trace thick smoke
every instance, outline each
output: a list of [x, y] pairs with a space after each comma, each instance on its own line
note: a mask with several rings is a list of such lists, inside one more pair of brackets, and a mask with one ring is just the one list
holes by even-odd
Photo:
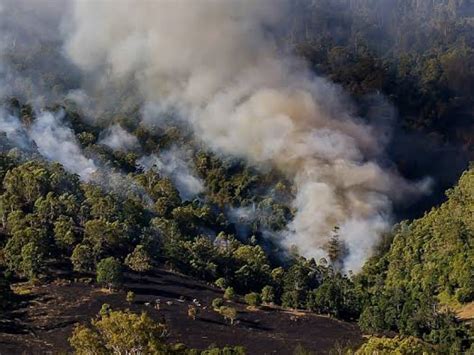
[[59, 162], [69, 171], [79, 175], [83, 180], [88, 181], [97, 170], [97, 168], [93, 160], [84, 156], [71, 128], [67, 127], [63, 121], [64, 112], [55, 113], [47, 112], [40, 112], [36, 118], [30, 126], [25, 127], [17, 116], [11, 114], [4, 110], [0, 110], [0, 133], [5, 134], [6, 138], [12, 146], [17, 147], [24, 151], [31, 152], [37, 152], [47, 160]]
[[99, 143], [107, 146], [114, 150], [126, 151], [134, 149], [138, 146], [138, 141], [136, 137], [124, 130], [120, 125], [116, 124], [106, 129]]
[[302, 254], [309, 257], [326, 256], [324, 249], [334, 227], [338, 226], [349, 253], [345, 263], [347, 269], [358, 270], [377, 242], [379, 235], [389, 227], [393, 201], [424, 189], [424, 185], [410, 185], [389, 168], [381, 165], [386, 138], [373, 126], [352, 115], [347, 99], [338, 87], [310, 73], [300, 61], [279, 52], [270, 37], [271, 28], [283, 20], [286, 6], [285, 1], [245, 1], [221, 2], [208, 0], [192, 2], [154, 1], [135, 2], [123, 0], [111, 2], [88, 2], [79, 0], [74, 3], [73, 22], [65, 49], [72, 60], [87, 73], [100, 76], [99, 82], [130, 80], [138, 85], [144, 100], [177, 111], [188, 120], [197, 135], [215, 151], [244, 158], [257, 166], [274, 165], [294, 181], [298, 191], [293, 203], [297, 214], [282, 237], [283, 244], [297, 246]]
[[17, 147], [23, 150], [30, 150], [32, 143], [22, 125], [20, 121], [16, 116], [1, 108], [0, 109], [0, 133], [3, 133], [5, 138], [11, 146]]
[[79, 85], [79, 70], [63, 56], [62, 46], [63, 41], [60, 24], [63, 18], [63, 14], [68, 7], [68, 0], [0, 0], [0, 96], [10, 95], [35, 104], [39, 107], [62, 99], [64, 92]]
[[86, 181], [90, 179], [92, 175], [97, 169], [92, 159], [89, 159], [84, 156], [72, 130], [63, 124], [63, 112], [56, 114], [49, 112], [44, 112], [37, 117], [34, 122], [29, 131], [29, 135], [36, 144], [41, 155], [50, 160], [59, 162], [69, 171], [78, 174]]
[[180, 196], [183, 200], [191, 200], [199, 194], [204, 191], [204, 185], [200, 178], [194, 175], [191, 166], [191, 157], [184, 151], [175, 146], [170, 149], [163, 152], [158, 156], [153, 154], [153, 155], [142, 157], [138, 162], [139, 165], [146, 170], [152, 169], [156, 171], [160, 174], [171, 179], [179, 192]]

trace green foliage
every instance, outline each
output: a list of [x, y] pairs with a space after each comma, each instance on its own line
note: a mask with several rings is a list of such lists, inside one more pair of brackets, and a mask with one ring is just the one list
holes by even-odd
[[132, 253], [128, 255], [125, 260], [125, 264], [134, 271], [139, 272], [144, 272], [148, 271], [152, 269], [151, 259], [145, 249], [142, 245], [137, 245]]
[[[90, 325], [77, 325], [74, 329], [69, 341], [75, 353], [80, 355], [91, 354], [138, 354], [201, 355], [245, 355], [245, 349], [239, 346], [233, 347], [226, 347], [221, 349], [214, 347], [201, 351], [194, 349], [188, 349], [182, 344], [169, 344], [165, 342], [168, 331], [167, 327], [163, 324], [155, 323], [145, 312], [139, 315], [128, 311], [115, 311], [107, 307], [107, 312], [100, 312], [100, 317], [91, 321]], [[236, 316], [235, 310], [228, 307], [221, 307], [229, 309], [223, 310], [222, 314], [233, 323]]]
[[338, 274], [331, 277], [325, 278], [319, 287], [309, 292], [307, 299], [307, 308], [315, 312], [328, 314], [346, 319], [355, 319], [359, 314], [359, 298], [351, 282], [346, 278]]
[[148, 195], [155, 201], [154, 208], [155, 212], [160, 216], [164, 217], [169, 215], [173, 209], [179, 206], [180, 202], [179, 193], [170, 180], [165, 178], [161, 178], [151, 170], [147, 172], [136, 176], [135, 179], [145, 190]]
[[98, 257], [102, 255], [111, 253], [120, 248], [125, 239], [125, 227], [117, 221], [113, 222], [109, 222], [103, 219], [93, 219], [95, 220], [90, 220], [85, 223], [84, 240], [91, 245], [94, 255]]
[[88, 272], [94, 270], [95, 260], [92, 250], [88, 245], [78, 244], [74, 249], [71, 256], [71, 262], [75, 271], [82, 272]]
[[[469, 346], [466, 330], [446, 308], [473, 301], [473, 203], [473, 172], [466, 172], [457, 187], [448, 193], [449, 201], [412, 223], [402, 223], [385, 241], [378, 256], [369, 261], [360, 275], [347, 277], [339, 274], [346, 249], [335, 232], [327, 246], [332, 267], [322, 260], [317, 263], [294, 255], [281, 265], [268, 250], [280, 251], [276, 245], [259, 246], [262, 230], [281, 231], [292, 217], [292, 211], [281, 202], [291, 198], [292, 188], [277, 172], [257, 173], [240, 161], [223, 159], [200, 150], [175, 129], [150, 131], [128, 118], [127, 129], [144, 138], [142, 148], [151, 154], [177, 139], [192, 150], [197, 171], [205, 184], [205, 192], [200, 200], [182, 202], [172, 181], [150, 170], [145, 173], [136, 167], [136, 154], [114, 152], [96, 144], [99, 131], [80, 123], [80, 117], [71, 114], [71, 124], [88, 153], [97, 153], [104, 164], [130, 174], [123, 179], [132, 182], [125, 188], [101, 187], [88, 183], [80, 183], [77, 176], [66, 173], [60, 165], [31, 160], [25, 161], [0, 154], [0, 215], [2, 264], [19, 277], [35, 278], [42, 275], [53, 276], [49, 266], [71, 268], [62, 261], [70, 260], [75, 271], [90, 272], [97, 268], [97, 281], [109, 287], [120, 285], [122, 260], [132, 270], [143, 272], [162, 262], [174, 269], [210, 282], [225, 290], [224, 298], [232, 299], [235, 292], [246, 295], [249, 304], [258, 305], [260, 294], [263, 302], [281, 304], [285, 307], [307, 309], [345, 319], [358, 319], [363, 331], [374, 332], [390, 330], [417, 336], [440, 346], [439, 350], [465, 351]], [[325, 44], [309, 54], [322, 57], [318, 68], [342, 84], [359, 99], [376, 90], [388, 91], [395, 102], [403, 102], [403, 108], [412, 125], [437, 128], [470, 100], [467, 94], [471, 84], [473, 54], [469, 44], [447, 47], [422, 57], [412, 53], [401, 53], [395, 58], [379, 58], [362, 44]], [[228, 208], [255, 206], [255, 217], [242, 236], [234, 219], [226, 217]], [[20, 110], [25, 123], [33, 119], [32, 109], [25, 107]], [[93, 333], [84, 333], [91, 343], [95, 342]], [[224, 302], [220, 299], [213, 307], [220, 310]], [[216, 232], [217, 238], [208, 237], [209, 231]]]
[[258, 176], [252, 173], [240, 163], [224, 162], [205, 152], [201, 152], [196, 156], [195, 163], [196, 169], [199, 174], [204, 180], [210, 199], [219, 206], [232, 205], [238, 202], [242, 202], [247, 196], [251, 188], [258, 182]]
[[232, 325], [233, 325], [235, 320], [237, 317], [237, 311], [234, 307], [222, 306], [217, 311], [223, 316], [225, 320], [229, 320], [231, 324]]
[[254, 292], [253, 292], [245, 295], [244, 298], [245, 302], [250, 306], [254, 306], [255, 307], [260, 305], [261, 301], [260, 295], [258, 293]]
[[60, 249], [71, 250], [77, 242], [78, 240], [75, 229], [75, 225], [73, 219], [70, 217], [66, 217], [61, 215], [54, 224], [54, 238], [57, 245]]
[[126, 295], [126, 301], [129, 303], [133, 303], [135, 299], [135, 293], [132, 291], [128, 291]]
[[231, 287], [227, 287], [224, 293], [224, 299], [229, 300], [233, 300], [235, 297], [235, 292], [233, 288]]
[[240, 267], [238, 269], [235, 273], [236, 282], [239, 289], [243, 289], [245, 290], [252, 289], [259, 290], [269, 281], [270, 275], [270, 269], [267, 258], [261, 246], [255, 245], [256, 246], [243, 245], [236, 249], [233, 256]]
[[414, 337], [397, 337], [393, 338], [379, 337], [370, 337], [368, 341], [361, 346], [355, 353], [357, 355], [387, 354], [404, 354], [409, 355], [428, 354], [435, 353], [435, 348], [424, 342]]
[[36, 278], [41, 270], [44, 263], [44, 257], [39, 247], [32, 242], [31, 242], [22, 247], [21, 253], [21, 257], [20, 268], [23, 274], [29, 278], [30, 280]]
[[295, 13], [306, 15], [299, 17], [287, 38], [291, 38], [296, 51], [310, 63], [316, 71], [343, 85], [346, 90], [362, 101], [371, 93], [382, 92], [400, 109], [401, 124], [414, 130], [427, 129], [441, 135], [446, 140], [461, 141], [472, 149], [472, 133], [472, 122], [465, 113], [473, 103], [472, 87], [474, 80], [474, 45], [472, 17], [466, 1], [453, 2], [449, 1], [427, 2], [422, 3], [412, 0], [397, 3], [362, 1], [357, 2], [316, 0], [311, 2], [300, 1], [294, 4]]
[[[433, 209], [423, 217], [410, 223], [402, 223], [395, 231], [392, 244], [388, 252], [382, 256], [369, 261], [361, 274], [357, 276], [357, 283], [364, 290], [366, 301], [359, 323], [364, 331], [377, 332], [383, 330], [394, 330], [404, 334], [420, 337], [430, 342], [438, 344], [444, 349], [455, 349], [461, 351], [469, 346], [468, 334], [464, 326], [451, 314], [444, 310], [455, 302], [470, 302], [474, 293], [474, 281], [472, 271], [474, 267], [474, 255], [472, 245], [474, 241], [474, 221], [471, 208], [474, 204], [474, 169], [464, 173], [456, 187], [447, 192], [448, 200], [439, 207]], [[447, 304], [440, 304], [440, 300], [448, 300]]]
[[225, 301], [221, 298], [215, 298], [214, 300], [213, 298], [212, 305], [213, 309], [218, 310], [219, 308], [223, 306], [224, 302]]
[[218, 278], [215, 282], [215, 285], [220, 288], [223, 289], [225, 289], [227, 287], [227, 283], [226, 279], [221, 277], [222, 278]]
[[266, 286], [262, 288], [261, 294], [261, 298], [263, 303], [270, 304], [275, 302], [275, 292], [273, 287], [268, 285], [266, 285]]
[[139, 315], [126, 311], [112, 311], [103, 314], [101, 318], [92, 321], [90, 326], [79, 325], [75, 328], [69, 341], [77, 354], [85, 354], [132, 353], [142, 352], [147, 353], [161, 353], [165, 351], [167, 347], [163, 342], [163, 338], [167, 331], [165, 326], [160, 324], [156, 324], [151, 318], [144, 313]]
[[312, 260], [307, 260], [303, 258], [298, 258], [288, 270], [283, 274], [283, 287], [282, 302], [283, 306], [291, 308], [304, 308], [305, 306], [308, 291], [309, 291], [319, 286], [319, 281], [325, 271]]
[[117, 287], [121, 284], [123, 275], [122, 274], [122, 266], [121, 262], [116, 259], [112, 257], [108, 257], [99, 261], [97, 265], [96, 274], [96, 278], [98, 283], [110, 288]]

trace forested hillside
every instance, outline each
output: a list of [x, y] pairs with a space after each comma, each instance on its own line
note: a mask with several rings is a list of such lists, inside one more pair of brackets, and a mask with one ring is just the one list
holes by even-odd
[[390, 245], [387, 240], [387, 251], [381, 251], [381, 255], [368, 261], [358, 279], [359, 285], [366, 290], [367, 303], [362, 312], [359, 322], [363, 327], [372, 331], [391, 330], [421, 337], [430, 342], [450, 343], [463, 341], [459, 337], [461, 329], [455, 329], [448, 325], [455, 316], [454, 312], [462, 305], [473, 301], [474, 269], [474, 255], [472, 247], [473, 239], [474, 173], [472, 169], [463, 174], [458, 185], [447, 192], [448, 200], [439, 207], [434, 208], [423, 217], [412, 222], [404, 222], [397, 226], [390, 237]]
[[[466, 162], [473, 159], [473, 104], [472, 87], [474, 80], [474, 23], [473, 19], [474, 7], [471, 1], [390, 1], [353, 1], [347, 0], [329, 1], [321, 0], [310, 2], [304, 0], [295, 2], [294, 11], [289, 32], [285, 39], [304, 58], [310, 62], [313, 70], [327, 75], [334, 81], [343, 85], [358, 102], [357, 110], [361, 111], [362, 115], [380, 120], [387, 112], [371, 109], [374, 93], [382, 93], [394, 104], [397, 115], [390, 154], [404, 173], [413, 177], [429, 174], [436, 177], [435, 191], [442, 197], [444, 190], [452, 186], [455, 171], [459, 174], [466, 167]], [[430, 204], [442, 201], [436, 198], [425, 204], [421, 204], [421, 210], [430, 208]]]
[[[65, 314], [76, 321], [53, 323], [67, 330], [70, 342], [58, 350], [82, 353], [137, 353], [240, 354], [246, 351], [234, 342], [227, 348], [214, 347], [216, 332], [234, 330], [222, 338], [232, 342], [234, 333], [249, 342], [262, 337], [264, 345], [274, 336], [282, 343], [295, 336], [296, 354], [319, 348], [308, 340], [298, 341], [298, 330], [313, 324], [329, 334], [323, 350], [353, 353], [468, 353], [473, 351], [474, 253], [474, 116], [474, 3], [469, 0], [275, 0], [177, 3], [120, 1], [116, 3], [55, 0], [0, 0], [0, 313], [0, 339], [11, 349], [27, 338], [41, 350], [52, 348], [35, 334], [48, 331], [48, 324], [37, 325], [29, 315], [48, 314], [42, 307], [50, 300], [68, 300]], [[208, 323], [212, 338], [195, 331], [194, 350], [165, 322], [165, 314], [180, 331]], [[81, 295], [80, 311], [93, 319], [75, 318], [71, 292]], [[171, 290], [194, 292], [207, 298], [202, 304], [193, 293], [182, 297]], [[361, 332], [370, 337], [360, 350]], [[340, 344], [346, 330], [351, 342]], [[267, 324], [282, 326], [281, 334]], [[98, 315], [99, 299], [105, 303]]]

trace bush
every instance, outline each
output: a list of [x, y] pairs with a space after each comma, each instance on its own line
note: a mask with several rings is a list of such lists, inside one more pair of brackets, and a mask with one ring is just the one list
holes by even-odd
[[80, 272], [84, 272], [93, 271], [94, 266], [94, 262], [93, 253], [90, 247], [82, 244], [78, 244], [74, 249], [71, 256], [71, 260], [73, 267], [74, 271]]
[[222, 305], [223, 307], [224, 301], [222, 298], [216, 298], [212, 301], [212, 305], [213, 309], [219, 309]]
[[163, 338], [166, 333], [166, 326], [156, 323], [143, 312], [140, 316], [129, 311], [110, 311], [104, 314], [98, 319], [92, 321], [90, 326], [79, 325], [75, 328], [69, 341], [76, 354], [108, 354], [115, 353], [126, 354], [137, 353], [137, 349], [141, 349], [141, 353], [157, 354], [158, 353], [167, 353], [167, 346], [164, 342]]
[[223, 306], [219, 308], [218, 312], [223, 316], [225, 320], [229, 319], [231, 323], [233, 326], [234, 320], [235, 320], [237, 316], [237, 312], [235, 308], [231, 307]]
[[103, 259], [99, 262], [97, 266], [96, 277], [98, 283], [108, 287], [109, 288], [117, 287], [121, 284], [122, 280], [122, 264], [116, 259], [112, 257], [108, 257], [110, 258]]
[[225, 289], [227, 286], [227, 282], [225, 278], [220, 278], [215, 281], [215, 285], [221, 289]]
[[245, 302], [250, 306], [255, 306], [253, 307], [260, 305], [261, 301], [260, 296], [258, 293], [254, 292], [250, 293], [249, 293], [244, 296]]
[[126, 301], [129, 303], [133, 303], [135, 299], [135, 295], [133, 291], [128, 291], [126, 297]]
[[273, 287], [266, 285], [262, 290], [261, 294], [262, 302], [269, 304], [275, 302], [275, 292]]
[[393, 338], [379, 337], [372, 337], [357, 350], [355, 354], [360, 355], [385, 354], [408, 354], [406, 355], [414, 354], [431, 354], [436, 353], [433, 347], [414, 337], [408, 337], [404, 338], [398, 337]]
[[132, 270], [138, 272], [145, 272], [149, 271], [152, 267], [152, 263], [151, 259], [145, 249], [142, 245], [137, 245], [133, 252], [127, 256], [125, 260], [125, 264]]
[[227, 287], [224, 293], [224, 299], [229, 300], [233, 300], [235, 297], [235, 292], [233, 288], [231, 287]]

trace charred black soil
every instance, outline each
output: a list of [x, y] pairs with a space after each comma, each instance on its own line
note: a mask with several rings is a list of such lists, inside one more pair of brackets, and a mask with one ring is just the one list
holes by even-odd
[[[362, 342], [362, 337], [357, 325], [305, 312], [291, 312], [276, 308], [264, 307], [257, 310], [249, 310], [244, 304], [236, 302], [231, 305], [238, 309], [238, 319], [232, 326], [211, 308], [211, 303], [214, 298], [222, 296], [222, 291], [188, 277], [160, 269], [146, 276], [127, 275], [125, 288], [136, 293], [134, 304], [126, 303], [125, 291], [109, 292], [86, 282], [58, 281], [38, 286], [16, 285], [18, 293], [23, 293], [21, 302], [0, 321], [0, 354], [36, 354], [72, 352], [67, 341], [75, 324], [79, 322], [87, 322], [96, 315], [104, 303], [109, 303], [113, 309], [123, 309], [128, 308], [136, 312], [146, 311], [150, 316], [158, 321], [166, 321], [170, 329], [169, 342], [184, 342], [189, 347], [204, 349], [213, 344], [220, 346], [231, 345], [243, 345], [249, 354], [291, 354], [298, 344], [317, 353], [327, 353], [336, 347], [351, 345], [356, 346]], [[193, 321], [187, 315], [188, 305], [194, 302], [200, 304], [198, 318]], [[155, 306], [157, 299], [161, 300], [159, 310]]]

